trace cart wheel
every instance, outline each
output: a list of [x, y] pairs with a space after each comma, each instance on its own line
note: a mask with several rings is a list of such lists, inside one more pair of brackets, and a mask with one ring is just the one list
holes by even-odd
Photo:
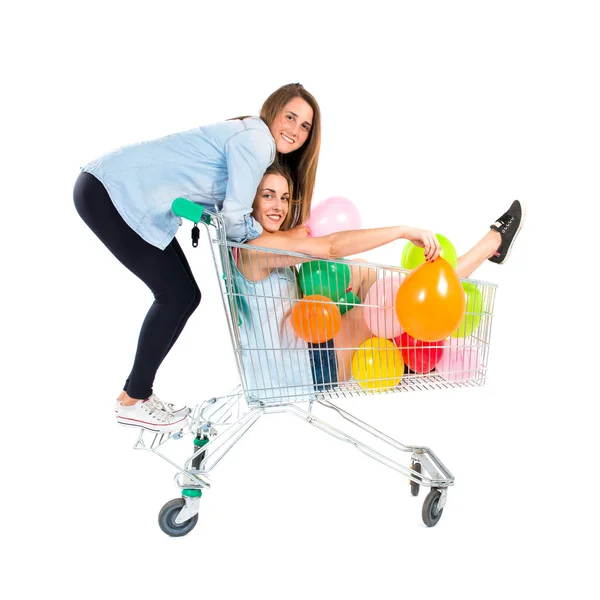
[[422, 517], [426, 526], [431, 527], [435, 526], [442, 516], [443, 508], [438, 511], [438, 503], [441, 496], [440, 489], [435, 488], [430, 491], [425, 500], [422, 511]]
[[[412, 480], [410, 480], [411, 492], [413, 496], [418, 496], [420, 488], [420, 484], [415, 482]], [[417, 462], [411, 465], [411, 469], [419, 473], [422, 473], [422, 467], [421, 463]]]
[[166, 503], [160, 511], [158, 518], [159, 526], [163, 532], [172, 537], [180, 537], [186, 535], [196, 526], [198, 518], [197, 514], [188, 520], [180, 524], [176, 523], [175, 519], [181, 510], [185, 505], [185, 500], [182, 498], [176, 498]]

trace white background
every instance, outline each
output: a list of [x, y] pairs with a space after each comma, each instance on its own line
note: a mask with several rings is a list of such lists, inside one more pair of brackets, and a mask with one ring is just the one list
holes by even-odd
[[[591, 287], [597, 279], [598, 167], [599, 163], [598, 22], [593, 2], [259, 2], [105, 2], [28, 2], [5, 10], [2, 19], [2, 246], [3, 436], [2, 441], [4, 571], [13, 582], [10, 597], [158, 597], [192, 592], [213, 598], [424, 598], [591, 597], [597, 582], [598, 451], [597, 438], [598, 295]], [[516, 197], [527, 203], [527, 222], [506, 266], [485, 263], [476, 276], [499, 284], [488, 381], [482, 389], [405, 394], [348, 401], [344, 407], [402, 442], [431, 446], [457, 478], [438, 526], [427, 530], [420, 517], [423, 496], [412, 498], [405, 478], [299, 420], [274, 414], [259, 421], [212, 473], [213, 488], [203, 496], [198, 526], [187, 538], [171, 539], [160, 531], [155, 520], [162, 503], [177, 496], [170, 466], [151, 455], [131, 450], [135, 434], [114, 424], [113, 402], [131, 366], [139, 328], [152, 298], [144, 285], [118, 264], [75, 214], [71, 191], [81, 165], [112, 148], [244, 114], [257, 114], [264, 99], [281, 84], [299, 81], [318, 98], [323, 114], [323, 140], [315, 200], [345, 194], [360, 208], [364, 226], [407, 224], [443, 233], [464, 253]], [[155, 388], [163, 399], [191, 404], [234, 387], [233, 357], [207, 252], [190, 248], [188, 226], [178, 233], [203, 293], [203, 302], [159, 372]], [[381, 261], [398, 265], [401, 241], [372, 253]]]

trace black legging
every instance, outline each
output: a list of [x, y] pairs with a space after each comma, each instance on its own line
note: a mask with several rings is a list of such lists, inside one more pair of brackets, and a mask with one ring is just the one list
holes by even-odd
[[150, 396], [157, 370], [179, 336], [188, 319], [200, 303], [201, 294], [181, 247], [175, 238], [163, 251], [148, 243], [130, 228], [118, 213], [102, 183], [90, 173], [82, 172], [77, 179], [74, 189], [74, 202], [79, 215], [117, 259], [149, 287], [155, 299], [142, 325], [133, 367], [123, 389], [133, 398], [144, 399]]

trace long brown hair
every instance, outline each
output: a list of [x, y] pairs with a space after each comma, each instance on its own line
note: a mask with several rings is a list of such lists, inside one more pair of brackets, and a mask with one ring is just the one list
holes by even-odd
[[293, 202], [290, 206], [291, 222], [286, 226], [289, 228], [306, 222], [310, 213], [312, 198], [314, 190], [321, 142], [321, 118], [319, 105], [314, 97], [299, 83], [291, 83], [283, 86], [271, 94], [263, 104], [260, 114], [261, 119], [270, 127], [274, 119], [283, 109], [288, 102], [294, 98], [299, 97], [306, 101], [311, 107], [313, 111], [313, 121], [307, 140], [300, 149], [286, 154], [277, 153], [277, 161], [289, 169], [294, 186]]

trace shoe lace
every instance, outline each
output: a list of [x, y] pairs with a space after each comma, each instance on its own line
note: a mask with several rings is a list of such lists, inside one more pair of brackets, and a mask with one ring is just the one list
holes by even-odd
[[152, 394], [146, 402], [142, 403], [143, 410], [147, 412], [151, 416], [159, 421], [164, 422], [168, 422], [174, 413], [166, 406], [153, 394]]
[[172, 403], [167, 403], [161, 400], [154, 394], [152, 394], [150, 398], [158, 405], [164, 410], [168, 411], [172, 416], [175, 412], [175, 405]]
[[510, 218], [510, 214], [507, 212], [497, 219], [496, 224], [496, 225], [500, 227], [504, 226], [508, 222]]

